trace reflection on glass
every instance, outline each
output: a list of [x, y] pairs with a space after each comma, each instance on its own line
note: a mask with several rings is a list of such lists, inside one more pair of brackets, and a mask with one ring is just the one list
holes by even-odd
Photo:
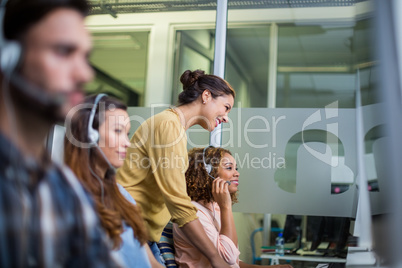
[[354, 107], [355, 75], [353, 69], [353, 60], [352, 41], [354, 32], [353, 25], [342, 27], [334, 25], [315, 25], [307, 26], [292, 24], [288, 25], [279, 25], [278, 42], [278, 68], [277, 107], [314, 107], [321, 108], [337, 100], [340, 108], [349, 108]]
[[[339, 194], [347, 191], [350, 186], [354, 184], [354, 174], [350, 167], [345, 164], [345, 159], [344, 146], [337, 136], [325, 130], [308, 130], [298, 133], [293, 136], [286, 145], [285, 153], [286, 169], [278, 169], [275, 173], [275, 181], [281, 189], [291, 193], [296, 193], [297, 179], [301, 174], [297, 175], [298, 166], [312, 164], [303, 162], [304, 159], [297, 158], [299, 149], [303, 148], [315, 157], [313, 158], [324, 163], [330, 171], [331, 180], [330, 189], [327, 189], [327, 192], [333, 194]], [[326, 180], [329, 178], [323, 177], [322, 180]]]
[[[240, 101], [242, 107], [267, 107], [268, 73], [268, 65], [269, 59], [268, 55], [269, 45], [269, 26], [260, 26], [249, 28], [229, 28], [227, 31], [227, 45], [225, 67], [225, 78], [232, 86], [236, 91], [237, 96], [235, 106], [236, 108]], [[209, 73], [213, 73], [213, 64], [215, 32], [214, 30], [203, 29], [205, 30], [185, 30], [177, 31], [176, 36], [176, 44], [175, 67], [173, 83], [173, 101], [177, 96], [177, 94], [181, 91], [179, 79], [181, 74], [188, 69], [201, 69]]]
[[87, 85], [86, 90], [89, 94], [100, 92], [104, 92], [117, 97], [123, 100], [130, 106], [141, 106], [142, 104], [145, 87], [147, 54], [148, 46], [148, 38], [149, 32], [103, 32], [101, 33], [92, 33], [93, 39], [93, 50], [90, 58], [91, 64], [95, 68], [96, 79]]
[[373, 19], [364, 19], [356, 22], [354, 38], [354, 49], [355, 53], [356, 69], [358, 68], [360, 73], [360, 81], [361, 101], [363, 106], [378, 103], [377, 87], [378, 79], [377, 73], [378, 65], [378, 61], [374, 53], [374, 30]]
[[177, 96], [182, 90], [180, 79], [182, 73], [187, 70], [193, 70], [200, 69], [209, 74], [212, 73], [214, 44], [214, 30], [202, 29], [204, 30], [182, 30], [176, 32], [176, 42], [175, 61], [174, 66], [172, 98], [173, 102], [177, 101]]
[[237, 94], [235, 107], [240, 102], [242, 107], [267, 107], [268, 77], [269, 50], [270, 32], [269, 26], [253, 26], [255, 27], [233, 28], [229, 28], [227, 32], [227, 43], [225, 79], [235, 88]]
[[380, 191], [379, 182], [378, 183], [379, 174], [377, 170], [377, 166], [379, 165], [380, 151], [378, 151], [380, 144], [384, 137], [384, 125], [377, 125], [369, 130], [366, 134], [364, 140], [365, 145], [365, 149], [364, 162], [366, 170], [366, 174], [368, 182], [368, 191]]
[[[356, 72], [358, 68], [361, 72], [361, 78], [360, 85], [362, 90], [363, 104], [374, 103], [373, 90], [375, 84], [374, 73], [375, 60], [372, 55], [372, 44], [368, 42], [372, 29], [370, 22], [367, 18], [361, 21], [351, 21], [347, 23], [325, 23], [313, 25], [285, 24], [278, 24], [278, 37], [276, 89], [277, 93], [276, 107], [301, 108], [322, 108], [333, 102], [338, 101], [338, 108], [355, 108]], [[248, 26], [244, 25], [240, 27], [229, 27], [227, 31], [227, 43], [225, 69], [225, 78], [237, 91], [236, 103], [241, 102], [241, 107], [267, 107], [268, 95], [268, 83], [270, 56], [270, 25], [260, 25]], [[203, 69], [212, 72], [213, 58], [214, 30], [187, 30], [177, 31], [176, 42], [177, 49], [175, 57], [174, 97], [179, 92], [180, 88], [178, 81], [181, 73], [187, 69]]]
[[277, 93], [277, 107], [314, 107], [321, 108], [335, 101], [339, 101], [339, 108], [355, 108], [356, 73], [357, 68], [361, 71], [361, 78], [360, 85], [364, 99], [364, 104], [374, 103], [372, 92], [374, 80], [372, 66], [376, 63], [373, 59], [371, 38], [372, 28], [371, 22], [367, 19], [359, 21], [352, 21], [348, 23], [325, 23], [313, 25], [279, 24]]

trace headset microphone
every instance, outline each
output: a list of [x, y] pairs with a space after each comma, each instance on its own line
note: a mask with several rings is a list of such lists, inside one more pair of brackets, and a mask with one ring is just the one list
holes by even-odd
[[8, 78], [12, 85], [19, 91], [29, 99], [33, 100], [39, 104], [47, 109], [56, 109], [66, 102], [67, 98], [67, 95], [62, 93], [53, 94], [47, 93], [42, 89], [27, 81], [26, 79], [16, 72], [13, 72]]
[[[215, 148], [212, 146], [208, 146], [203, 149], [203, 160], [204, 166], [206, 170], [208, 175], [213, 179], [215, 179], [213, 180], [217, 179], [210, 174], [212, 172], [212, 168], [213, 168], [211, 164], [207, 164], [205, 160], [205, 155], [206, 149], [211, 148]], [[225, 182], [230, 186], [231, 184], [230, 180]]]

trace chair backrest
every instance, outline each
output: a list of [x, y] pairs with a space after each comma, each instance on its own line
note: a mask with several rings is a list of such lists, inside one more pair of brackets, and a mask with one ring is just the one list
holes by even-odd
[[[261, 227], [256, 229], [251, 233], [250, 237], [250, 241], [252, 253], [252, 264], [257, 264], [257, 262], [261, 262], [262, 259], [256, 255], [255, 242], [255, 235], [258, 233], [263, 231], [263, 228]], [[271, 227], [271, 231], [272, 233], [276, 233], [283, 232], [283, 229], [275, 227]]]
[[256, 229], [251, 233], [250, 237], [250, 241], [252, 253], [252, 264], [256, 264], [258, 262], [256, 261], [261, 261], [261, 258], [256, 256], [255, 242], [254, 239], [256, 233], [264, 231], [263, 230], [263, 228], [261, 227]]

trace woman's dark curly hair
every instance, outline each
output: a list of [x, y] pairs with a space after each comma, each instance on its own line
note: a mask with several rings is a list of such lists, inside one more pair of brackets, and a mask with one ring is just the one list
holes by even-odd
[[[214, 201], [211, 191], [212, 187], [212, 183], [214, 179], [209, 176], [206, 169], [203, 158], [205, 158], [205, 163], [212, 165], [212, 170], [210, 175], [214, 177], [218, 177], [218, 170], [221, 160], [226, 153], [232, 155], [230, 151], [219, 147], [208, 147], [205, 151], [205, 155], [203, 155], [204, 148], [194, 148], [190, 150], [188, 154], [189, 160], [189, 166], [185, 174], [187, 187], [187, 192], [192, 201], [200, 202], [201, 200], [208, 203]], [[231, 193], [232, 204], [237, 203], [237, 192], [232, 194]]]

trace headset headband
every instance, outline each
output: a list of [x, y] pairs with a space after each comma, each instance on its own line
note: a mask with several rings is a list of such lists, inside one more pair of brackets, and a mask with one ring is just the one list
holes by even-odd
[[97, 108], [98, 105], [101, 99], [107, 95], [108, 94], [98, 94], [95, 99], [94, 102], [93, 106], [91, 110], [88, 122], [88, 137], [90, 142], [93, 143], [97, 143], [99, 139], [99, 132], [93, 128], [93, 123]]

